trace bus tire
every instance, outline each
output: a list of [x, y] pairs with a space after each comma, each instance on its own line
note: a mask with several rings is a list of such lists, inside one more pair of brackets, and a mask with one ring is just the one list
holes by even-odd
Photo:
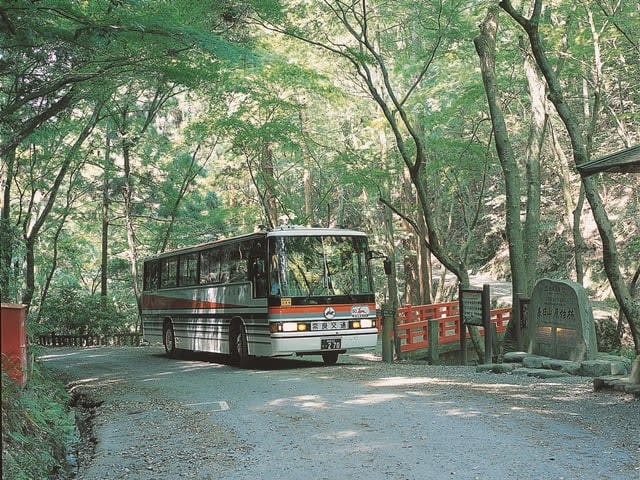
[[248, 366], [250, 358], [248, 352], [248, 347], [246, 331], [244, 325], [240, 322], [236, 322], [231, 326], [230, 345], [231, 361], [233, 365], [239, 366], [241, 368], [245, 368]]
[[322, 353], [322, 356], [324, 364], [328, 366], [335, 365], [337, 361], [338, 357], [338, 352], [324, 352], [326, 353]]
[[163, 340], [166, 356], [173, 359], [176, 355], [176, 346], [174, 330], [171, 322], [167, 321], [164, 326], [163, 333]]

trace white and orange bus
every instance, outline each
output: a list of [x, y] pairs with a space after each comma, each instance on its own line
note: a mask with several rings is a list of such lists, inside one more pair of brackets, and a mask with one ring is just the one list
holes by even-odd
[[168, 356], [173, 356], [178, 349], [229, 354], [234, 363], [245, 366], [251, 357], [303, 355], [321, 355], [325, 364], [335, 364], [339, 354], [354, 348], [373, 348], [377, 343], [376, 314], [369, 262], [372, 257], [365, 233], [344, 229], [312, 228], [287, 226], [168, 252], [146, 259], [144, 263], [144, 283], [142, 304], [143, 334], [146, 341], [163, 343]]

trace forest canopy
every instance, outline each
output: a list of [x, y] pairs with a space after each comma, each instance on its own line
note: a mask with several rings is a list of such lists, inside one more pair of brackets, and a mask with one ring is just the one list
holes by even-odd
[[28, 304], [33, 330], [83, 333], [137, 330], [141, 261], [147, 255], [283, 223], [349, 227], [367, 232], [373, 245], [392, 260], [394, 291], [377, 271], [378, 302], [425, 303], [453, 298], [457, 283], [468, 285], [477, 274], [512, 283], [514, 292], [529, 294], [537, 278], [570, 278], [586, 286], [592, 298], [611, 307], [639, 350], [640, 182], [637, 173], [578, 174], [579, 166], [640, 144], [640, 41], [640, 4], [630, 0], [541, 1], [438, 1], [160, 0], [9, 0], [0, 4], [0, 287], [3, 301]]

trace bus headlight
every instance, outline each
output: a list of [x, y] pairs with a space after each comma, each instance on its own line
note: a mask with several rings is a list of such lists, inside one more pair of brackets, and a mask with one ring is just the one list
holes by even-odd
[[310, 330], [310, 326], [308, 323], [294, 322], [274, 322], [270, 324], [270, 333], [287, 332], [302, 332]]
[[360, 322], [360, 328], [371, 328], [374, 326], [373, 321], [372, 319], [361, 319]]

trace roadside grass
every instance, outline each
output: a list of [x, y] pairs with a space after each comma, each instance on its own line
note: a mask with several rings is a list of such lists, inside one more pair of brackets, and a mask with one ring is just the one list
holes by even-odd
[[33, 370], [26, 385], [23, 389], [13, 382], [3, 371], [1, 380], [2, 410], [2, 480], [25, 480], [48, 479], [63, 472], [67, 445], [74, 431], [74, 415], [69, 405], [70, 397], [64, 386], [63, 381], [41, 365], [34, 361]]

